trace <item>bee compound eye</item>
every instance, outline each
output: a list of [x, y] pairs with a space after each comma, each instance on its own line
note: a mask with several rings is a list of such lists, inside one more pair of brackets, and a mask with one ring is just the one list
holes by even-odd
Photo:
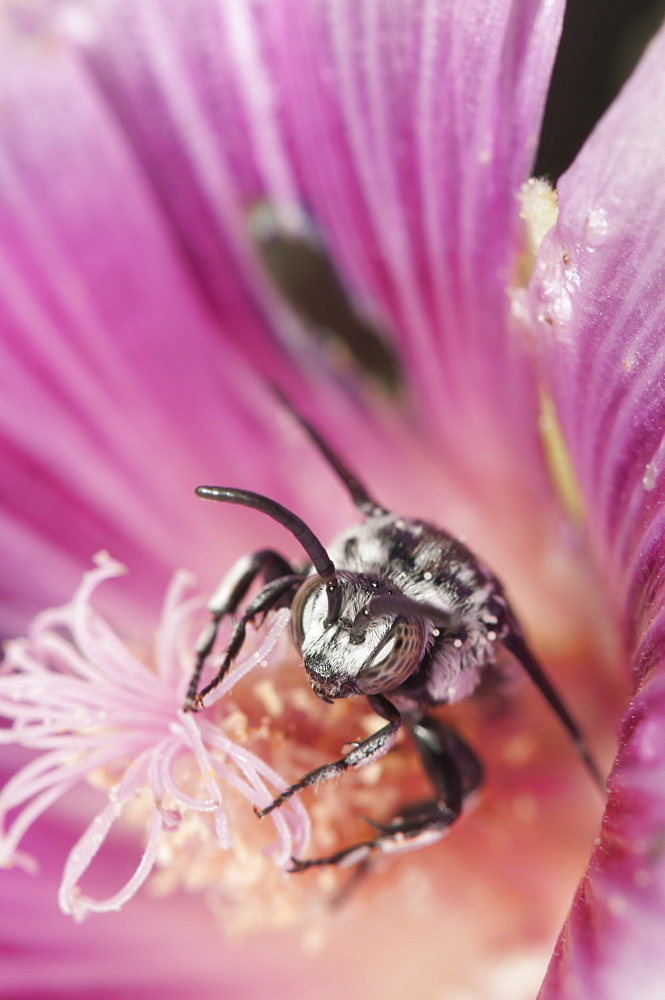
[[296, 593], [291, 609], [291, 633], [296, 647], [301, 650], [304, 637], [311, 624], [312, 610], [312, 602], [318, 589], [319, 593], [323, 585], [319, 577], [311, 576], [305, 580]]

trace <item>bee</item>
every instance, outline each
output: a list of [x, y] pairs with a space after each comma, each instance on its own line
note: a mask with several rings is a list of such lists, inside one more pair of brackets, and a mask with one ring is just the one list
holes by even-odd
[[[430, 712], [434, 706], [454, 703], [472, 695], [503, 646], [520, 663], [560, 719], [594, 781], [602, 787], [601, 777], [577, 724], [527, 644], [499, 580], [466, 546], [446, 531], [423, 520], [395, 515], [377, 502], [313, 426], [296, 413], [292, 413], [342, 482], [365, 520], [338, 535], [328, 550], [298, 516], [265, 495], [222, 486], [199, 486], [195, 492], [201, 498], [253, 508], [283, 525], [299, 542], [309, 559], [305, 567], [296, 567], [275, 551], [266, 548], [244, 557], [235, 564], [209, 602], [211, 622], [201, 636], [184, 707], [188, 712], [202, 709], [205, 697], [223, 680], [243, 646], [247, 625], [276, 607], [290, 607], [290, 632], [315, 694], [326, 702], [362, 695], [385, 724], [372, 735], [355, 743], [343, 757], [308, 773], [256, 813], [262, 818], [300, 791], [377, 760], [391, 748], [402, 726], [409, 732], [433, 791], [432, 799], [407, 810], [387, 824], [372, 822], [372, 837], [324, 857], [292, 860], [292, 871], [303, 871], [315, 866], [365, 864], [373, 854], [420, 847], [441, 838], [461, 814], [465, 799], [482, 784], [483, 768], [474, 752], [451, 727]], [[221, 666], [212, 680], [199, 691], [201, 676], [224, 618], [235, 615], [255, 580], [262, 575], [264, 587], [251, 599], [233, 627]]]

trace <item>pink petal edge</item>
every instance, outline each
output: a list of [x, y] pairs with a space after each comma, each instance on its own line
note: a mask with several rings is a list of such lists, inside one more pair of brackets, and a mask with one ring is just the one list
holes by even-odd
[[636, 693], [620, 728], [621, 747], [609, 783], [610, 797], [599, 842], [541, 994], [542, 998], [602, 996], [606, 1000], [628, 996], [660, 997], [665, 969], [661, 943], [665, 925], [665, 868], [663, 850], [665, 766], [664, 619], [663, 532], [665, 528], [665, 402], [662, 342], [665, 319], [665, 189], [661, 180], [665, 158], [665, 132], [661, 126], [665, 100], [665, 29], [660, 30], [623, 92], [596, 129], [559, 185], [560, 220], [542, 247], [530, 290], [536, 327], [540, 334], [544, 373], [552, 392], [586, 501], [590, 535], [621, 614]]

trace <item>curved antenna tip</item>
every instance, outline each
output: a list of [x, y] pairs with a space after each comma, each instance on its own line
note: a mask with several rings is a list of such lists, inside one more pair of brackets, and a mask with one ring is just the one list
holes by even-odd
[[260, 494], [231, 487], [202, 485], [195, 488], [195, 494], [200, 498], [239, 505], [260, 511], [284, 526], [300, 543], [311, 561], [315, 571], [325, 584], [328, 603], [327, 623], [331, 624], [338, 620], [341, 612], [342, 589], [336, 574], [335, 567], [322, 544], [307, 525], [296, 515], [275, 501]]

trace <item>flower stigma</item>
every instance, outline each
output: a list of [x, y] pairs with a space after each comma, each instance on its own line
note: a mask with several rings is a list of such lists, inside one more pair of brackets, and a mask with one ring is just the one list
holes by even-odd
[[[193, 716], [180, 710], [196, 633], [203, 621], [201, 600], [193, 595], [193, 578], [183, 571], [177, 572], [167, 593], [149, 665], [125, 645], [92, 606], [91, 598], [102, 583], [125, 572], [122, 566], [102, 552], [69, 604], [43, 613], [34, 620], [27, 638], [8, 643], [0, 683], [0, 712], [14, 724], [0, 732], [0, 740], [43, 752], [11, 779], [0, 794], [0, 861], [4, 866], [32, 864], [18, 846], [29, 826], [54, 802], [83, 781], [103, 793], [106, 802], [69, 853], [58, 897], [62, 910], [80, 920], [89, 913], [121, 909], [153, 871], [153, 891], [199, 890], [223, 884], [226, 899], [260, 884], [276, 902], [274, 887], [291, 855], [304, 849], [309, 837], [308, 815], [298, 801], [289, 803], [265, 824], [258, 824], [251, 808], [267, 804], [286, 783], [252, 748], [264, 739], [259, 726], [239, 725], [240, 701], [221, 699], [247, 671], [263, 666], [286, 627], [288, 613], [275, 613], [268, 633], [227, 681], [213, 710]], [[117, 820], [140, 832], [145, 846], [134, 873], [114, 895], [100, 900], [87, 895], [79, 885]], [[283, 912], [266, 914], [269, 923], [283, 918]], [[247, 813], [247, 830], [234, 820]]]
[[[289, 611], [270, 613], [265, 628], [250, 633], [241, 656], [223, 682], [207, 697], [205, 710], [194, 714], [181, 711], [197, 639], [207, 618], [202, 599], [195, 593], [193, 577], [184, 571], [176, 573], [166, 595], [151, 654], [143, 658], [123, 642], [92, 604], [96, 589], [125, 572], [124, 567], [101, 552], [69, 604], [38, 615], [25, 638], [8, 642], [0, 680], [0, 713], [13, 724], [0, 732], [0, 741], [42, 752], [9, 780], [0, 794], [0, 864], [35, 870], [35, 861], [19, 848], [24, 835], [41, 814], [75, 787], [85, 783], [102, 796], [102, 805], [68, 855], [59, 892], [60, 908], [77, 919], [122, 908], [145, 882], [152, 893], [165, 896], [180, 889], [202, 894], [226, 931], [237, 933], [306, 924], [308, 935], [351, 878], [349, 871], [331, 867], [296, 876], [288, 871], [292, 857], [320, 856], [372, 835], [364, 816], [387, 822], [422, 778], [415, 757], [401, 745], [387, 757], [303, 796], [307, 809], [295, 796], [260, 822], [255, 813], [302, 773], [337, 758], [348, 740], [374, 732], [381, 724], [360, 697], [325, 705], [314, 696], [286, 633]], [[114, 894], [99, 899], [80, 883], [94, 881], [93, 862], [117, 823], [140, 839], [143, 851], [133, 872]], [[216, 673], [228, 635], [221, 635], [206, 670]]]

